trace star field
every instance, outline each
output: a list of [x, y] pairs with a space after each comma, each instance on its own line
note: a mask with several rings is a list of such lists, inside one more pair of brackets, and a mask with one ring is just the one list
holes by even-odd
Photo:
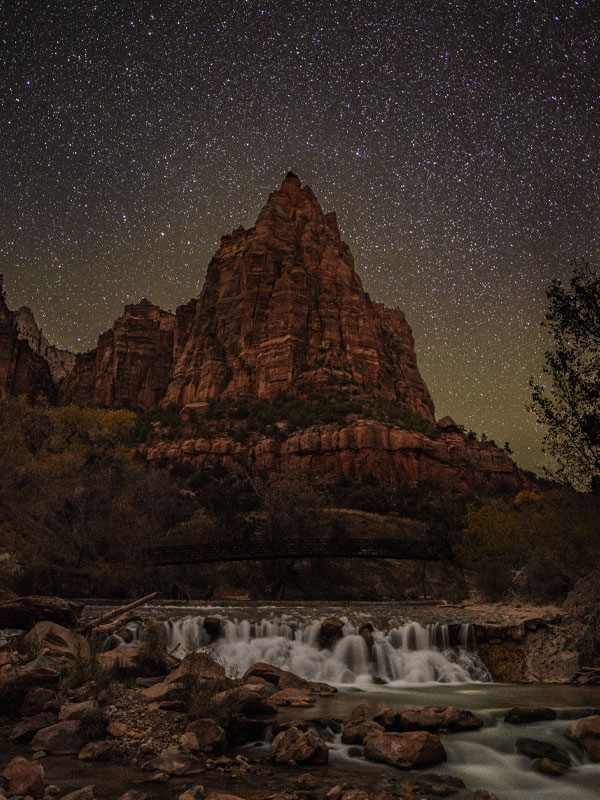
[[541, 431], [527, 411], [529, 375], [539, 378], [545, 344], [540, 326], [549, 280], [569, 276], [569, 260], [581, 256], [600, 269], [599, 8], [595, 1], [437, 0], [225, 0], [221, 2], [27, 2], [13, 1], [0, 8], [0, 59], [2, 63], [2, 179], [0, 193], [0, 263], [11, 308], [29, 304], [48, 339], [64, 348], [87, 350], [129, 303], [145, 297], [169, 310], [199, 293], [207, 265], [221, 236], [241, 224], [251, 226], [263, 204], [290, 168], [312, 187], [325, 210], [334, 210], [366, 289], [374, 299], [403, 309], [413, 329], [420, 369], [432, 393], [438, 412], [512, 447], [519, 465], [533, 469], [541, 464]]

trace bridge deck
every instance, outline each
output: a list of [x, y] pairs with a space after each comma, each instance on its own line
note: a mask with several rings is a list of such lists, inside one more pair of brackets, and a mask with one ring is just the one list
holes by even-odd
[[156, 565], [165, 565], [243, 561], [258, 561], [284, 559], [326, 558], [382, 558], [402, 560], [438, 560], [451, 558], [451, 554], [447, 548], [432, 540], [376, 538], [334, 540], [313, 538], [280, 540], [276, 543], [254, 536], [243, 540], [223, 542], [213, 540], [191, 545], [169, 545], [146, 548], [143, 552], [148, 561]]

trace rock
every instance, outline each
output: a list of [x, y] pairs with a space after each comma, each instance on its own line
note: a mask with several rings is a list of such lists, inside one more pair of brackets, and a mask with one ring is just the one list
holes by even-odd
[[319, 786], [319, 782], [315, 776], [310, 773], [304, 773], [296, 779], [296, 783], [300, 788], [309, 790], [313, 790]]
[[72, 660], [78, 657], [87, 661], [90, 657], [90, 651], [88, 642], [82, 635], [68, 629], [57, 623], [49, 621], [42, 621], [35, 624], [33, 628], [23, 638], [22, 646], [29, 647], [39, 645], [44, 654], [59, 661]]
[[127, 735], [129, 731], [129, 726], [125, 723], [118, 721], [114, 721], [107, 725], [107, 732], [112, 736], [116, 738], [120, 738]]
[[220, 692], [213, 697], [213, 706], [220, 716], [227, 719], [240, 715], [253, 717], [274, 715], [276, 711], [275, 707], [267, 701], [260, 691], [260, 687], [250, 684]]
[[61, 663], [42, 655], [20, 667], [15, 671], [0, 675], [0, 697], [5, 698], [5, 703], [9, 701], [15, 704], [19, 703], [31, 687], [38, 687], [58, 684], [61, 676]]
[[38, 731], [35, 735], [30, 745], [32, 751], [42, 750], [52, 755], [60, 755], [77, 754], [87, 742], [88, 738], [84, 731], [81, 720], [71, 720], [60, 722]]
[[473, 795], [472, 800], [498, 800], [497, 796], [491, 792], [487, 790], [481, 789], [477, 789]]
[[565, 751], [560, 749], [548, 742], [541, 740], [523, 737], [516, 740], [516, 748], [517, 752], [530, 758], [535, 759], [550, 759], [558, 764], [562, 764], [568, 768], [571, 762], [569, 754]]
[[225, 731], [222, 726], [215, 721], [207, 718], [193, 721], [186, 727], [186, 734], [190, 734], [194, 736], [196, 741], [196, 746], [192, 749], [207, 753], [216, 751], [224, 748], [227, 744], [227, 739]]
[[310, 707], [314, 706], [316, 701], [313, 699], [308, 691], [300, 689], [288, 688], [277, 692], [269, 697], [269, 702], [273, 705], [279, 707]]
[[97, 665], [102, 669], [108, 672], [113, 670], [120, 675], [126, 675], [133, 676], [140, 672], [141, 668], [139, 660], [139, 656], [140, 646], [136, 644], [122, 645], [116, 649], [99, 653], [96, 657]]
[[423, 730], [434, 732], [441, 729], [456, 731], [474, 730], [483, 727], [483, 721], [469, 711], [455, 707], [418, 707], [410, 709], [401, 710], [399, 716], [402, 731]]
[[217, 791], [210, 791], [207, 796], [207, 800], [243, 800], [245, 799], [238, 796], [225, 793]]
[[178, 800], [205, 800], [206, 794], [203, 786], [199, 785], [195, 785], [184, 792], [178, 796]]
[[326, 764], [329, 757], [329, 751], [325, 742], [311, 731], [301, 731], [296, 728], [288, 728], [288, 730], [279, 732], [271, 743], [271, 753], [275, 762], [279, 764], [314, 764]]
[[60, 709], [58, 717], [59, 721], [63, 721], [75, 719], [81, 719], [86, 716], [89, 712], [93, 712], [98, 710], [98, 704], [93, 700], [88, 700], [77, 703], [71, 703], [63, 705]]
[[403, 733], [373, 733], [366, 737], [364, 753], [367, 759], [388, 763], [403, 769], [410, 769], [430, 766], [445, 761], [447, 757], [445, 750], [438, 736], [424, 731]]
[[74, 791], [68, 794], [63, 796], [62, 800], [94, 800], [95, 796], [95, 785], [88, 785], [80, 789]]
[[60, 403], [66, 405], [70, 403], [85, 407], [120, 407], [145, 410], [157, 408], [165, 395], [172, 366], [176, 317], [143, 299], [140, 303], [127, 305], [123, 315], [117, 319], [112, 328], [100, 335], [96, 349], [76, 355], [74, 368], [60, 386]]
[[460, 778], [449, 775], [425, 774], [418, 777], [411, 777], [410, 784], [412, 791], [419, 796], [430, 797], [428, 796], [443, 797], [450, 796], [458, 793], [462, 790], [466, 788], [464, 783]]
[[371, 719], [348, 722], [344, 727], [342, 735], [342, 742], [345, 744], [362, 744], [368, 734], [384, 732], [384, 727]]
[[369, 705], [363, 704], [359, 704], [353, 708], [351, 713], [349, 717], [349, 722], [355, 722], [369, 720], [374, 718], [373, 712]]
[[9, 737], [14, 741], [21, 743], [29, 742], [40, 729], [48, 727], [56, 722], [56, 715], [52, 712], [45, 712], [21, 719], [13, 728]]
[[505, 722], [513, 724], [527, 724], [539, 721], [544, 721], [555, 720], [557, 715], [555, 710], [548, 708], [520, 707], [515, 707], [506, 712], [504, 718]]
[[319, 634], [319, 644], [321, 648], [332, 648], [343, 636], [344, 622], [336, 618], [328, 618], [321, 623]]
[[595, 715], [582, 718], [575, 721], [565, 730], [564, 735], [568, 738], [574, 741], [583, 748], [592, 761], [600, 761], [600, 715]]
[[222, 689], [228, 684], [223, 665], [218, 663], [206, 653], [202, 651], [198, 651], [185, 656], [180, 666], [173, 670], [163, 681], [168, 686], [174, 683], [186, 684], [191, 681], [198, 688]]
[[568, 767], [563, 764], [564, 763], [554, 761], [550, 758], [544, 757], [535, 762], [534, 765], [538, 772], [554, 776], [559, 776], [563, 775], [568, 771]]
[[207, 617], [204, 619], [203, 626], [204, 630], [206, 631], [212, 642], [219, 637], [221, 633], [221, 622], [220, 618], [216, 617]]
[[118, 800], [147, 800], [148, 796], [145, 792], [135, 789], [131, 789], [126, 792], [119, 797]]
[[[401, 711], [388, 707], [386, 707], [376, 714], [374, 715], [371, 714], [373, 721], [379, 724], [388, 732], [402, 732], [405, 730], [402, 724]], [[364, 708], [369, 708], [365, 706]]]
[[10, 761], [1, 774], [3, 785], [8, 796], [26, 796], [28, 795], [36, 800], [40, 800], [44, 795], [44, 770], [40, 763], [28, 761], [24, 758], [17, 756]]
[[84, 746], [78, 755], [78, 760], [83, 760], [100, 761], [109, 759], [112, 755], [114, 751], [114, 743], [110, 740], [103, 740], [99, 741], [93, 741]]
[[[19, 312], [11, 311], [6, 305], [4, 292], [0, 291], [0, 402], [10, 397], [26, 396], [32, 403], [39, 393], [52, 401], [56, 395], [56, 386], [48, 362], [31, 345], [26, 336], [21, 335], [19, 323]], [[22, 627], [17, 625], [6, 624], [0, 621], [0, 627]]]
[[374, 639], [373, 635], [374, 627], [370, 621], [361, 625], [359, 629], [359, 635], [363, 637], [369, 649], [369, 653], [371, 651], [374, 645]]
[[297, 689], [309, 689], [310, 685], [309, 681], [300, 677], [289, 671], [278, 668], [263, 662], [258, 662], [250, 667], [244, 674], [242, 680], [246, 683], [251, 677], [261, 678], [282, 690], [290, 688]]
[[147, 764], [145, 768], [173, 775], [181, 776], [199, 774], [205, 772], [206, 766], [206, 762], [204, 756], [199, 757], [189, 754], [180, 753], [177, 748], [173, 747], [164, 750]]
[[53, 690], [48, 688], [35, 686], [28, 690], [19, 709], [20, 716], [32, 716], [37, 715], [48, 710], [47, 705], [53, 703], [56, 698], [56, 694]]
[[325, 742], [310, 731], [305, 732], [293, 727], [277, 734], [271, 744], [271, 753], [276, 763], [297, 764], [326, 764], [328, 760], [328, 749]]
[[82, 611], [83, 604], [55, 597], [33, 596], [26, 596], [0, 601], [0, 628], [11, 628], [29, 631], [37, 623], [41, 621], [54, 622], [62, 626], [74, 626]]

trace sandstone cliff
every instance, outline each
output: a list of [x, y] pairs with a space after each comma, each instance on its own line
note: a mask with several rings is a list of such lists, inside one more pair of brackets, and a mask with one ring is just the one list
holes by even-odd
[[60, 402], [89, 407], [120, 407], [145, 410], [157, 407], [165, 396], [172, 364], [176, 317], [143, 299], [139, 304], [126, 305], [124, 314], [117, 320], [112, 328], [101, 335], [96, 348], [88, 352], [76, 355], [74, 370], [66, 378], [60, 388]]
[[24, 395], [33, 401], [40, 393], [51, 399], [55, 398], [56, 390], [49, 364], [22, 334], [19, 325], [19, 312], [13, 312], [7, 307], [1, 285], [0, 288], [0, 400]]
[[160, 442], [140, 449], [150, 462], [186, 462], [198, 467], [213, 467], [244, 463], [253, 471], [293, 468], [307, 470], [314, 474], [341, 474], [352, 481], [358, 481], [368, 473], [375, 476], [382, 485], [390, 487], [404, 483], [416, 484], [428, 480], [463, 491], [508, 489], [517, 491], [528, 485], [528, 481], [509, 457], [495, 445], [466, 440], [463, 435], [449, 426], [439, 430], [435, 438], [371, 420], [358, 420], [344, 427], [332, 425], [315, 427], [293, 434], [283, 442], [275, 438], [265, 438], [254, 444], [247, 445], [223, 436], [183, 441]]
[[324, 215], [309, 186], [302, 188], [299, 179], [290, 173], [262, 210], [255, 226], [248, 230], [240, 228], [224, 238], [208, 269], [205, 285], [190, 320], [190, 304], [179, 316], [186, 327], [177, 333], [177, 356], [165, 401], [188, 404], [219, 397], [272, 397], [282, 391], [290, 393], [327, 383], [332, 377], [358, 387], [365, 393], [402, 401], [408, 408], [433, 421], [434, 405], [417, 368], [411, 331], [402, 312], [372, 303], [354, 269], [352, 254], [340, 236], [334, 213]]
[[32, 350], [43, 358], [48, 364], [54, 384], [60, 383], [73, 369], [75, 362], [75, 354], [67, 350], [62, 350], [50, 344], [38, 326], [31, 310], [24, 305], [15, 312], [15, 318], [20, 338], [25, 339]]

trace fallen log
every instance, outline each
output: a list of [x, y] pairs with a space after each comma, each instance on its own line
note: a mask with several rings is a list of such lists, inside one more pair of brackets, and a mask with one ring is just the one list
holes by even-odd
[[73, 627], [80, 616], [83, 608], [83, 604], [56, 597], [35, 596], [14, 597], [7, 600], [0, 601], [0, 628], [9, 628], [29, 630], [38, 622], [46, 620], [68, 627]]
[[87, 621], [77, 629], [81, 633], [85, 633], [97, 628], [105, 623], [130, 611], [148, 602], [158, 596], [159, 592], [156, 591], [150, 594], [128, 604], [115, 608], [96, 618]]

